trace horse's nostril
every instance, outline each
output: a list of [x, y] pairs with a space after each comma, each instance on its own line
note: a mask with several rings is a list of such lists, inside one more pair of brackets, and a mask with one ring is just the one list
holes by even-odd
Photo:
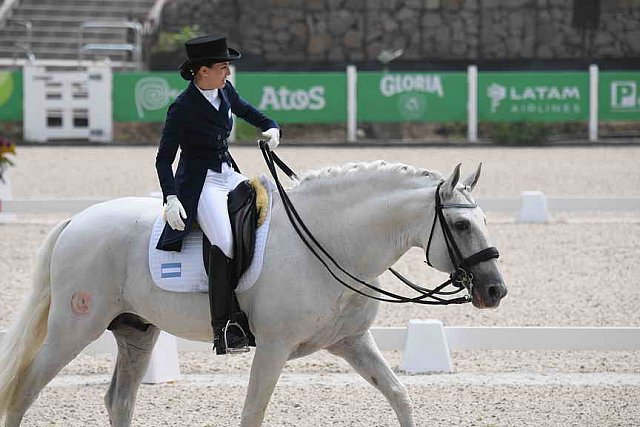
[[499, 285], [492, 285], [487, 289], [488, 294], [492, 299], [497, 300], [501, 299], [506, 293], [507, 292], [503, 292], [502, 287]]

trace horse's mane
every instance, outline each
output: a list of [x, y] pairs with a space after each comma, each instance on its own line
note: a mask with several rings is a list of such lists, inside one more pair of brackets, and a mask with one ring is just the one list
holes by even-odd
[[330, 166], [315, 170], [308, 171], [302, 174], [298, 185], [306, 187], [307, 185], [317, 183], [324, 183], [330, 180], [341, 178], [357, 181], [366, 180], [374, 176], [380, 178], [382, 173], [386, 176], [399, 177], [422, 177], [426, 178], [426, 185], [432, 184], [435, 185], [441, 180], [441, 174], [437, 172], [415, 167], [400, 163], [391, 163], [381, 160], [370, 162], [347, 163], [341, 166]]

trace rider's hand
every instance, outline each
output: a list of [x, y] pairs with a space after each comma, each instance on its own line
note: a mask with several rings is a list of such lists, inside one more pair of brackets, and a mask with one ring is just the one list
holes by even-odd
[[187, 218], [186, 212], [181, 203], [176, 195], [168, 195], [167, 198], [167, 202], [165, 206], [164, 215], [165, 219], [169, 225], [173, 230], [183, 231], [185, 227], [183, 220]]
[[280, 142], [280, 129], [278, 128], [271, 128], [266, 131], [262, 133], [262, 135], [265, 139], [266, 140], [268, 145], [271, 150], [275, 150], [279, 144]]

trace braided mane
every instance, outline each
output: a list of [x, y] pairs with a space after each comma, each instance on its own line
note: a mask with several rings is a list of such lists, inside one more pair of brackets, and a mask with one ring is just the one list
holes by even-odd
[[380, 160], [368, 162], [347, 163], [341, 166], [330, 166], [319, 169], [306, 172], [300, 177], [300, 186], [306, 186], [310, 184], [316, 184], [325, 183], [336, 179], [343, 178], [358, 181], [369, 179], [375, 176], [379, 178], [383, 174], [389, 177], [414, 177], [418, 178], [423, 177], [428, 179], [428, 181], [437, 184], [441, 178], [441, 174], [437, 172], [415, 167], [400, 163], [390, 163]]

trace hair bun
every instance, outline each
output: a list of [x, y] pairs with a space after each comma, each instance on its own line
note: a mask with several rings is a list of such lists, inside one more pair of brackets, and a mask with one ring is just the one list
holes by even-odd
[[179, 68], [180, 74], [182, 78], [188, 81], [193, 80], [194, 76], [194, 68], [192, 64], [187, 60], [182, 63]]

